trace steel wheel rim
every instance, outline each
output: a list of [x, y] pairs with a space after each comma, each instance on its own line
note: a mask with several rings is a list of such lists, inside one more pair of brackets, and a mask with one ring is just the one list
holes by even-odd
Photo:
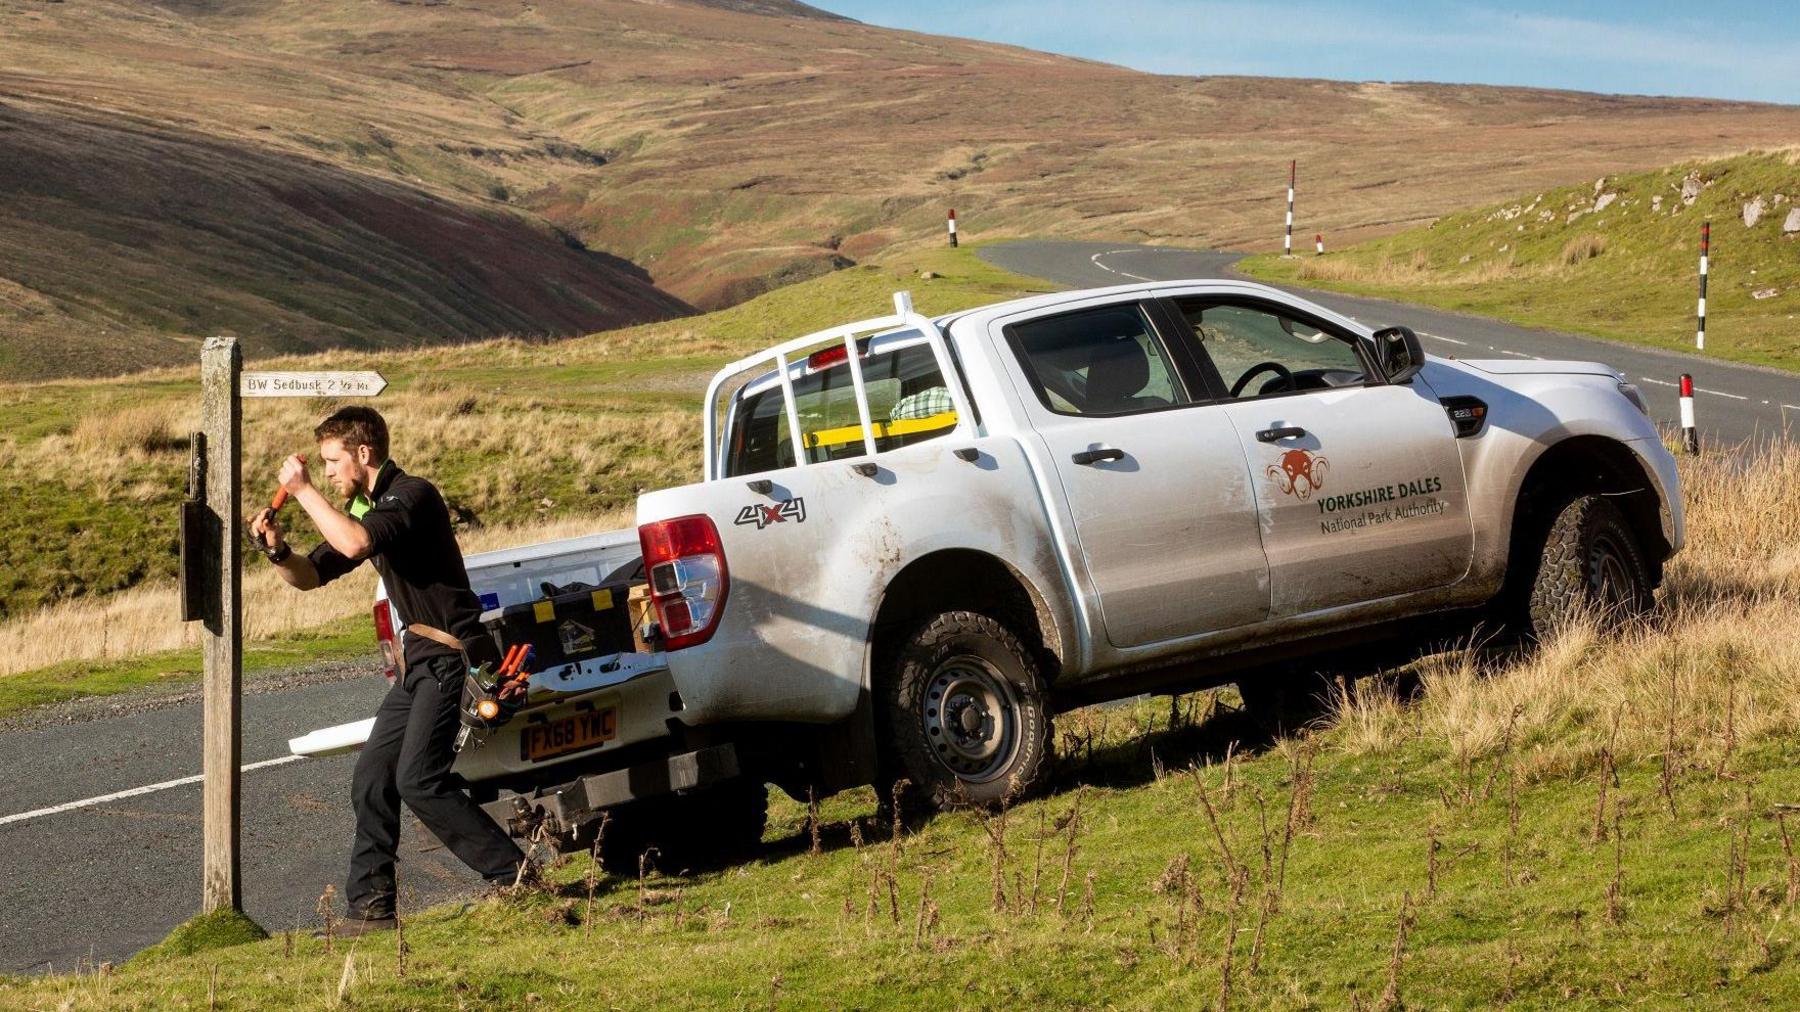
[[985, 660], [971, 656], [956, 656], [943, 661], [929, 679], [921, 703], [921, 715], [927, 741], [938, 761], [964, 782], [981, 783], [997, 779], [1010, 766], [1019, 745], [1018, 698], [1012, 684]]

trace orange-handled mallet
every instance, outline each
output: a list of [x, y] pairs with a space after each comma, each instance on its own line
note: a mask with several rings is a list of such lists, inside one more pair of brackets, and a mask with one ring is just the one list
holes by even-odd
[[[284, 487], [277, 489], [270, 502], [270, 506], [271, 510], [277, 511], [281, 510], [290, 497], [288, 490]], [[306, 455], [302, 454], [297, 456], [303, 465], [307, 460]]]

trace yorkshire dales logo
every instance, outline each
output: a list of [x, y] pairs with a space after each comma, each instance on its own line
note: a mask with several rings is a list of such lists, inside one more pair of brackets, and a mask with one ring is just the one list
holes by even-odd
[[737, 525], [754, 525], [759, 531], [771, 525], [788, 522], [803, 523], [806, 519], [806, 510], [803, 498], [798, 497], [792, 500], [768, 504], [755, 504], [744, 506], [738, 514], [734, 522]]
[[1308, 501], [1314, 492], [1322, 487], [1330, 465], [1326, 457], [1315, 455], [1304, 449], [1292, 449], [1284, 452], [1277, 463], [1271, 464], [1266, 468], [1266, 476], [1275, 481], [1281, 493], [1295, 496], [1300, 501]]

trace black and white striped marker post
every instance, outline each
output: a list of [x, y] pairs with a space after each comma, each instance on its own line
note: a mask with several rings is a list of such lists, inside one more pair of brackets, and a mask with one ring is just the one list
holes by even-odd
[[1683, 435], [1684, 449], [1690, 454], [1697, 454], [1699, 449], [1694, 406], [1692, 376], [1683, 373], [1680, 377], [1679, 392], [1679, 403], [1680, 419]]
[[1315, 237], [1316, 251], [1316, 255], [1323, 255], [1324, 249], [1322, 234], [1316, 234]]
[[1703, 350], [1705, 346], [1707, 285], [1709, 264], [1710, 222], [1703, 222], [1699, 266], [1699, 297], [1698, 301], [1696, 346], [1697, 350]]
[[1294, 198], [1297, 161], [1290, 160], [1290, 178], [1287, 195], [1286, 230], [1284, 240], [1284, 257], [1292, 257], [1292, 230], [1294, 218]]
[[947, 223], [948, 239], [948, 243], [950, 247], [954, 248], [958, 247], [958, 243], [956, 213], [953, 208], [948, 211]]

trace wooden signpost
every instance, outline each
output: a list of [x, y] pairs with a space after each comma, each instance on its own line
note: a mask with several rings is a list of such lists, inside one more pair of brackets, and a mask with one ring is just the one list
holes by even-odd
[[310, 396], [376, 396], [387, 382], [375, 372], [243, 373], [242, 354], [235, 337], [213, 337], [204, 342], [201, 354], [202, 430], [194, 444], [194, 476], [204, 480], [190, 482], [191, 501], [183, 516], [183, 588], [183, 619], [202, 621], [203, 685], [203, 825], [202, 910], [241, 909], [240, 856], [241, 679], [242, 665], [241, 576], [243, 551], [240, 447], [243, 397]]

